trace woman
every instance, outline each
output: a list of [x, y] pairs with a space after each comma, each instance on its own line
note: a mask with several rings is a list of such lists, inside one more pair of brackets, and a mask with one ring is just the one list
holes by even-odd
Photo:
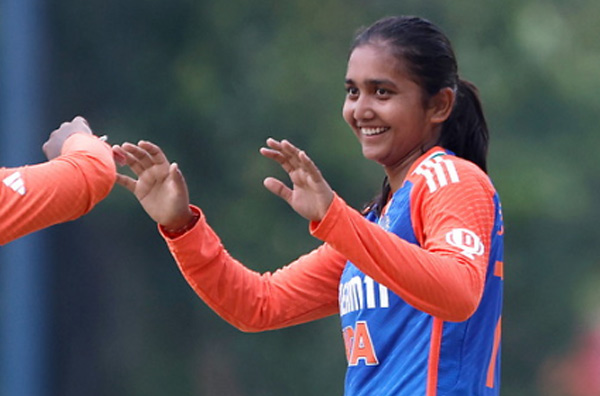
[[175, 163], [170, 164], [158, 146], [145, 141], [113, 147], [117, 161], [130, 166], [138, 180], [120, 174], [117, 181], [133, 192], [158, 226], [182, 272], [197, 294], [223, 318], [244, 331], [259, 331], [289, 326], [340, 313], [348, 362], [345, 395], [499, 395], [503, 230], [499, 198], [485, 173], [488, 132], [474, 85], [459, 79], [455, 57], [448, 39], [431, 22], [415, 17], [384, 18], [358, 34], [351, 49], [345, 78], [347, 91], [342, 115], [357, 137], [365, 157], [382, 165], [386, 175], [382, 193], [362, 214], [347, 206], [333, 191], [309, 157], [289, 142], [269, 139], [261, 154], [280, 163], [294, 184], [291, 189], [275, 178], [266, 178], [265, 187], [289, 203], [295, 211], [310, 221], [310, 233], [324, 242], [320, 247], [274, 273], [257, 274], [230, 257], [198, 208], [190, 204], [186, 184]]

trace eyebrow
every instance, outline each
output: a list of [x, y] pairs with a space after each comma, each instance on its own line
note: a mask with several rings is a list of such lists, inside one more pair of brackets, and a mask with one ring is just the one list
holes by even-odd
[[[372, 86], [378, 86], [383, 85], [394, 86], [395, 88], [396, 84], [394, 82], [388, 79], [368, 79], [370, 80], [366, 80], [366, 84]], [[345, 84], [350, 85], [355, 85], [355, 82], [351, 79], [345, 79]]]

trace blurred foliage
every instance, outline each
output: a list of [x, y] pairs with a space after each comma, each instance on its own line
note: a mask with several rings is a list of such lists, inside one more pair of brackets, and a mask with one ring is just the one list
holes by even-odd
[[[474, 82], [480, 89], [492, 135], [489, 171], [503, 199], [506, 227], [506, 285], [503, 339], [503, 395], [538, 395], [539, 369], [547, 359], [565, 352], [576, 329], [599, 301], [590, 302], [590, 291], [597, 287], [597, 271], [598, 212], [594, 204], [599, 197], [597, 115], [600, 108], [600, 23], [600, 2], [593, 0], [509, 0], [505, 2], [353, 0], [247, 1], [133, 0], [55, 0], [47, 7], [50, 42], [48, 116], [50, 126], [81, 113], [99, 134], [108, 134], [111, 142], [151, 140], [162, 146], [171, 160], [179, 162], [188, 182], [193, 202], [201, 207], [231, 253], [256, 271], [272, 271], [319, 244], [307, 233], [307, 224], [261, 186], [267, 175], [283, 176], [282, 171], [257, 153], [267, 137], [287, 138], [304, 148], [321, 168], [329, 183], [355, 208], [376, 194], [384, 173], [365, 159], [341, 116], [347, 51], [355, 30], [389, 14], [415, 14], [431, 19], [447, 32], [455, 47], [462, 77]], [[53, 389], [56, 395], [312, 395], [341, 395], [346, 361], [336, 318], [262, 334], [242, 334], [221, 320], [196, 297], [179, 273], [152, 221], [148, 219], [132, 197], [117, 185], [109, 198], [81, 221], [55, 227], [56, 259], [54, 310]]]

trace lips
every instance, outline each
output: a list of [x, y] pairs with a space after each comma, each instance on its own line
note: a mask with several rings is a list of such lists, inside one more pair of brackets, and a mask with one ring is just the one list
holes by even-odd
[[381, 134], [385, 132], [391, 128], [388, 127], [359, 127], [360, 131], [362, 135], [367, 136], [373, 136]]

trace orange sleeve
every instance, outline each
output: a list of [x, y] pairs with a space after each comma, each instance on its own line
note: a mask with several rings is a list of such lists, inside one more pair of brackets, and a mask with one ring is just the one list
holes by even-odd
[[[463, 182], [449, 185], [435, 194], [429, 194], [424, 184], [416, 185], [411, 197], [411, 211], [413, 228], [421, 246], [409, 242], [371, 222], [347, 205], [340, 197], [336, 196], [325, 217], [319, 222], [312, 222], [309, 227], [313, 235], [329, 244], [373, 279], [389, 288], [414, 307], [444, 320], [453, 321], [465, 321], [476, 309], [482, 296], [487, 268], [491, 232], [494, 220], [493, 189], [479, 178], [466, 177], [463, 169], [462, 176], [467, 179]], [[465, 255], [463, 249], [448, 242], [447, 234], [456, 229], [470, 230], [480, 237], [485, 248], [481, 255]]]
[[58, 223], [75, 219], [90, 211], [94, 205], [106, 197], [113, 187], [116, 177], [116, 170], [110, 146], [92, 135], [77, 133], [69, 137], [63, 145], [61, 156], [44, 163], [14, 168], [0, 168], [0, 246], [24, 235]]
[[[299, 258], [290, 264], [274, 272], [258, 273], [246, 267], [231, 257], [222, 244], [218, 237], [202, 215], [196, 225], [184, 235], [170, 239], [159, 229], [186, 280], [200, 298], [225, 320], [241, 330], [251, 332], [268, 330], [290, 326], [322, 318], [338, 312], [338, 292], [339, 280], [346, 262], [345, 258], [325, 243], [310, 253]], [[194, 211], [201, 213], [197, 207], [191, 206]]]

